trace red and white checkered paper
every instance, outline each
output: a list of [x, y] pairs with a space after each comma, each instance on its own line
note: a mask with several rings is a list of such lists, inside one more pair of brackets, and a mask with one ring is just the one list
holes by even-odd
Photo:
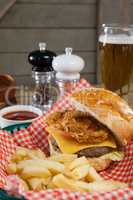
[[[113, 190], [112, 192], [100, 193], [94, 192], [96, 193], [91, 193], [71, 192], [68, 190], [58, 189], [50, 190], [46, 190], [38, 192], [32, 191], [25, 192], [21, 186], [18, 182], [16, 176], [10, 177], [10, 182], [15, 189], [18, 187], [20, 194], [25, 196], [26, 200], [54, 200], [52, 199], [61, 200], [104, 200], [102, 199], [109, 200], [118, 200], [116, 199], [123, 200], [128, 199], [133, 200], [133, 140], [125, 147], [125, 157], [122, 161], [118, 162], [114, 162], [106, 171], [101, 172], [101, 175], [106, 179], [111, 179], [125, 182], [129, 184], [129, 188]], [[15, 151], [17, 145], [30, 148], [39, 148], [48, 154], [48, 146], [47, 135], [45, 131], [46, 126], [45, 121], [45, 117], [48, 113], [36, 121], [26, 129], [16, 132], [12, 136], [8, 133], [4, 131], [0, 131], [0, 187], [5, 189], [5, 184], [7, 179], [7, 175], [5, 171], [6, 167], [8, 163], [8, 159]], [[62, 97], [53, 107], [49, 112], [67, 109], [72, 109], [72, 107], [69, 103], [67, 97]], [[77, 89], [88, 87], [91, 87], [85, 80], [81, 80], [77, 85]]]

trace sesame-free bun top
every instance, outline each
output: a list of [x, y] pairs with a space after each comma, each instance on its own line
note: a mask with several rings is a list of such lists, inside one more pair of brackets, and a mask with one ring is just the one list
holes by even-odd
[[70, 98], [70, 100], [73, 106], [75, 106], [78, 110], [89, 113], [92, 116], [100, 122], [111, 130], [120, 145], [126, 145], [128, 141], [129, 140], [133, 138], [133, 112], [131, 108], [129, 106], [126, 101], [125, 101], [115, 93], [112, 92], [108, 90], [106, 90], [102, 88], [88, 88], [86, 89], [74, 92]]

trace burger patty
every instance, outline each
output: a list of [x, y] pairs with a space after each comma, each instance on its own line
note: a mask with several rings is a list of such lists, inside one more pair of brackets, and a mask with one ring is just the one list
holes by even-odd
[[99, 157], [108, 153], [112, 151], [112, 148], [106, 147], [92, 147], [90, 148], [84, 149], [78, 152], [77, 153], [79, 157], [84, 156], [92, 158], [93, 157]]
[[[92, 158], [93, 157], [99, 157], [108, 153], [112, 151], [112, 148], [106, 147], [92, 147], [88, 148], [81, 150], [77, 152], [78, 156], [79, 157], [83, 156]], [[50, 138], [51, 142], [51, 143], [55, 151], [56, 150], [57, 152], [61, 152], [58, 146], [58, 145], [53, 137]]]

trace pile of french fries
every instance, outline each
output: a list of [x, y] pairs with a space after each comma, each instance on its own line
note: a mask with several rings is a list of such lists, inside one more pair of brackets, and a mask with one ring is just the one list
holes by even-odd
[[95, 191], [100, 192], [105, 192], [110, 191], [117, 188], [123, 188], [127, 187], [127, 184], [116, 181], [105, 181], [88, 162], [88, 160], [84, 157], [78, 158], [76, 154], [62, 154], [57, 153], [47, 158], [42, 151], [38, 149], [34, 150], [21, 147], [18, 147], [15, 154], [10, 158], [9, 164], [7, 168], [7, 172], [10, 176], [10, 174], [17, 174], [19, 177], [23, 186], [26, 191], [30, 190], [39, 191], [41, 190], [59, 188], [68, 189], [72, 191], [91, 192]]

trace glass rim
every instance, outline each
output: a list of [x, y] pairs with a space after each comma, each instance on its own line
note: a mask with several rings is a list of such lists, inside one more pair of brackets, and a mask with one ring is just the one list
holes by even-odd
[[132, 29], [133, 29], [133, 24], [125, 25], [124, 24], [122, 25], [123, 24], [113, 23], [112, 24], [110, 23], [105, 24], [107, 23], [101, 25], [103, 26], [100, 27], [104, 28], [108, 28], [112, 29], [110, 28], [115, 29], [129, 29], [127, 30]]

